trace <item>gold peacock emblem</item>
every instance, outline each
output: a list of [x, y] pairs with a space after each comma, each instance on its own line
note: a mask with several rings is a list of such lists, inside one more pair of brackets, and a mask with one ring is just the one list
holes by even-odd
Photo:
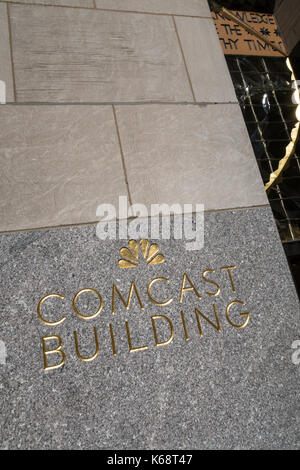
[[124, 247], [120, 249], [120, 254], [122, 258], [119, 260], [118, 264], [120, 268], [124, 269], [137, 267], [139, 263], [139, 250], [146, 261], [146, 265], [154, 265], [161, 264], [165, 262], [165, 258], [160, 252], [159, 246], [156, 243], [150, 244], [147, 239], [143, 239], [139, 241], [133, 240], [128, 241], [128, 248]]

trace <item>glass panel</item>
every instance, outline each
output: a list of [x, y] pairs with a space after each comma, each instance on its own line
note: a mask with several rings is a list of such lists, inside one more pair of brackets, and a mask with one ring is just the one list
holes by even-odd
[[[285, 58], [278, 58], [227, 56], [226, 58], [238, 98], [245, 120], [253, 148], [264, 183], [268, 182], [272, 172], [278, 168], [279, 161], [284, 157], [287, 145], [291, 142], [291, 132], [297, 121], [295, 113], [296, 107], [291, 100], [293, 92], [290, 73], [287, 68]], [[281, 237], [284, 242], [300, 240], [300, 142], [298, 142], [296, 153], [291, 159], [289, 167], [283, 175], [280, 182], [268, 193], [270, 202]]]

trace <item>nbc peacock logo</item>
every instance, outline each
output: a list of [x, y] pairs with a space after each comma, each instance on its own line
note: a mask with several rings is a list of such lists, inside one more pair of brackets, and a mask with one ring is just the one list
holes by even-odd
[[120, 252], [121, 258], [118, 263], [119, 267], [123, 269], [135, 268], [139, 265], [140, 259], [145, 260], [147, 265], [156, 265], [161, 264], [165, 262], [165, 257], [160, 253], [160, 249], [158, 245], [154, 243], [151, 244], [147, 239], [143, 239], [139, 241], [133, 240], [128, 241], [128, 247], [121, 247]]

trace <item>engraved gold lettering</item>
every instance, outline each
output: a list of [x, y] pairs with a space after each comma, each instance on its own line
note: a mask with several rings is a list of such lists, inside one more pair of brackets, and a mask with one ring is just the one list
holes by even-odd
[[42, 305], [47, 299], [52, 298], [57, 298], [64, 299], [64, 296], [54, 293], [52, 294], [47, 295], [41, 299], [38, 305], [37, 310], [38, 316], [41, 321], [42, 322], [47, 325], [49, 326], [53, 326], [61, 324], [65, 321], [66, 317], [64, 317], [60, 320], [53, 322], [48, 321], [44, 319], [41, 313], [41, 307]]
[[[181, 288], [180, 297], [179, 302], [182, 303], [184, 293], [190, 291], [194, 291], [194, 292], [200, 300], [201, 299], [201, 295], [200, 295], [192, 282], [189, 278], [187, 274], [185, 273], [183, 276]], [[186, 282], [187, 280], [190, 285], [190, 287], [185, 287]]]
[[216, 282], [206, 278], [206, 275], [209, 273], [213, 273], [216, 271], [212, 269], [207, 269], [209, 270], [204, 271], [202, 275], [202, 278], [208, 283], [215, 285], [217, 287], [217, 291], [215, 293], [205, 292], [208, 296], [215, 296], [215, 297], [219, 295], [220, 291], [220, 287]]
[[231, 285], [232, 290], [235, 294], [236, 292], [236, 290], [234, 285], [231, 271], [232, 269], [236, 269], [238, 267], [236, 266], [229, 266], [220, 268], [222, 270], [227, 270], [229, 277]]
[[[42, 340], [43, 357], [44, 361], [44, 370], [52, 370], [57, 369], [63, 366], [66, 360], [66, 356], [65, 353], [62, 349], [62, 340], [60, 336], [56, 335], [51, 335], [53, 336], [43, 337]], [[50, 366], [48, 364], [47, 355], [58, 354], [61, 356], [61, 360], [59, 364], [54, 365]], [[47, 341], [56, 340], [54, 339], [58, 340], [59, 344], [55, 349], [46, 349], [46, 343]]]
[[[76, 315], [80, 318], [86, 320], [90, 320], [96, 318], [100, 313], [103, 307], [103, 301], [102, 297], [100, 293], [94, 289], [90, 288], [86, 288], [79, 291], [75, 296], [73, 300], [73, 309]], [[91, 292], [97, 295], [99, 299], [100, 302], [98, 310], [93, 314], [86, 316], [80, 313], [77, 308], [76, 303], [77, 300], [80, 295], [87, 292]]]
[[[156, 346], [165, 346], [171, 343], [174, 337], [174, 329], [173, 325], [171, 321], [167, 316], [163, 315], [156, 315], [158, 316], [153, 316], [151, 317], [154, 334], [154, 335]], [[157, 319], [162, 319], [167, 321], [170, 327], [171, 334], [170, 335], [169, 339], [162, 342], [159, 341], [158, 338], [156, 326], [156, 320], [159, 320]]]
[[143, 346], [135, 348], [132, 345], [132, 341], [129, 326], [129, 325], [127, 321], [125, 322], [127, 335], [128, 340], [129, 350], [130, 352], [134, 352], [146, 350], [148, 349], [148, 346]]
[[214, 311], [216, 320], [216, 324], [215, 324], [207, 317], [201, 312], [197, 309], [195, 309], [196, 316], [199, 332], [201, 337], [203, 336], [202, 329], [200, 321], [200, 316], [203, 318], [220, 333], [222, 332], [222, 331], [219, 320], [217, 310], [215, 305], [213, 304]]
[[185, 312], [181, 311], [181, 317], [184, 330], [185, 336], [186, 341], [189, 341], [190, 338], [189, 337], [187, 329], [185, 320], [184, 313]]
[[97, 329], [98, 328], [94, 327], [94, 333], [96, 348], [94, 355], [88, 358], [85, 358], [80, 354], [79, 349], [78, 339], [78, 335], [76, 331], [74, 331], [74, 335], [75, 343], [76, 353], [79, 359], [84, 362], [90, 362], [94, 360], [95, 360], [99, 353], [99, 343]]
[[236, 304], [239, 304], [244, 306], [245, 304], [244, 302], [237, 300], [235, 300], [228, 305], [226, 309], [226, 317], [229, 324], [235, 328], [240, 329], [245, 328], [249, 322], [250, 318], [250, 313], [248, 312], [239, 313], [242, 318], [243, 316], [247, 317], [245, 321], [242, 325], [237, 325], [234, 323], [232, 321], [229, 316], [229, 312], [232, 306]]
[[160, 302], [154, 299], [151, 293], [151, 289], [152, 285], [158, 281], [163, 281], [167, 283], [169, 283], [169, 280], [166, 278], [162, 277], [158, 277], [158, 278], [153, 279], [149, 284], [147, 289], [148, 295], [150, 299], [155, 305], [163, 307], [168, 305], [174, 300], [171, 298], [164, 302]]
[[117, 293], [119, 296], [123, 304], [126, 308], [128, 311], [130, 308], [131, 301], [132, 299], [133, 291], [135, 291], [141, 310], [145, 310], [143, 305], [137, 289], [134, 280], [131, 284], [131, 285], [128, 297], [127, 304], [126, 302], [122, 295], [115, 284], [113, 284], [112, 299], [112, 313], [114, 316], [115, 312], [115, 294]]

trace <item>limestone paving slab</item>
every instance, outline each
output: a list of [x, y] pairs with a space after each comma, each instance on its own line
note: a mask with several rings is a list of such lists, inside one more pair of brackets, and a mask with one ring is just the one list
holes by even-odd
[[175, 14], [179, 15], [198, 16], [211, 17], [207, 0], [150, 0], [96, 0], [96, 4], [98, 8], [103, 8], [119, 10], [123, 10], [157, 13]]
[[[31, 4], [44, 5], [63, 6], [74, 7], [78, 7], [93, 8], [94, 6], [94, 0], [18, 0], [17, 4], [18, 3]], [[15, 1], [13, 0], [6, 0], [7, 2], [12, 3]]]
[[175, 21], [180, 39], [187, 66], [190, 76], [196, 100], [197, 102], [237, 102], [237, 100], [233, 85], [215, 27], [213, 22], [209, 19], [176, 17]]
[[206, 210], [245, 207], [268, 204], [262, 181], [239, 106], [232, 104], [220, 105], [188, 105], [184, 106], [164, 105], [116, 106], [116, 113], [132, 199], [134, 203], [155, 204], [204, 204]]
[[[41, 449], [295, 449], [299, 447], [299, 402], [297, 394], [300, 369], [292, 361], [292, 343], [299, 338], [299, 304], [271, 211], [267, 208], [205, 214], [205, 246], [200, 252], [186, 251], [184, 241], [166, 240], [157, 242], [165, 260], [164, 264], [147, 265], [140, 251], [137, 268], [119, 269], [120, 249], [128, 245], [126, 240], [98, 241], [95, 226], [1, 235], [0, 340], [0, 374], [1, 448]], [[48, 352], [59, 347], [59, 335], [66, 364], [56, 369], [44, 370], [42, 339]], [[118, 288], [125, 303], [133, 281], [132, 302], [127, 310], [115, 290], [114, 316], [112, 312], [113, 284]], [[46, 367], [57, 364], [62, 360], [62, 351], [46, 355]], [[41, 318], [56, 325], [45, 324], [38, 318], [37, 307], [40, 300], [52, 292], [62, 296], [45, 299], [40, 311]], [[76, 314], [72, 304], [75, 294], [84, 288], [95, 289], [79, 293], [75, 300]], [[88, 320], [81, 317], [96, 315], [103, 299], [100, 314]], [[174, 336], [170, 342], [172, 325]]]
[[24, 5], [11, 5], [11, 17], [17, 97], [17, 102], [82, 102], [145, 101], [157, 100], [161, 101], [192, 101], [192, 94], [172, 18], [167, 16], [149, 15], [94, 10]]
[[96, 211], [99, 204], [104, 203], [118, 204], [118, 195], [127, 194], [120, 150], [113, 113], [111, 106], [102, 107], [88, 106], [23, 106], [8, 105], [0, 107], [0, 158], [1, 162], [0, 193], [0, 230], [3, 231], [91, 222], [97, 220]]

